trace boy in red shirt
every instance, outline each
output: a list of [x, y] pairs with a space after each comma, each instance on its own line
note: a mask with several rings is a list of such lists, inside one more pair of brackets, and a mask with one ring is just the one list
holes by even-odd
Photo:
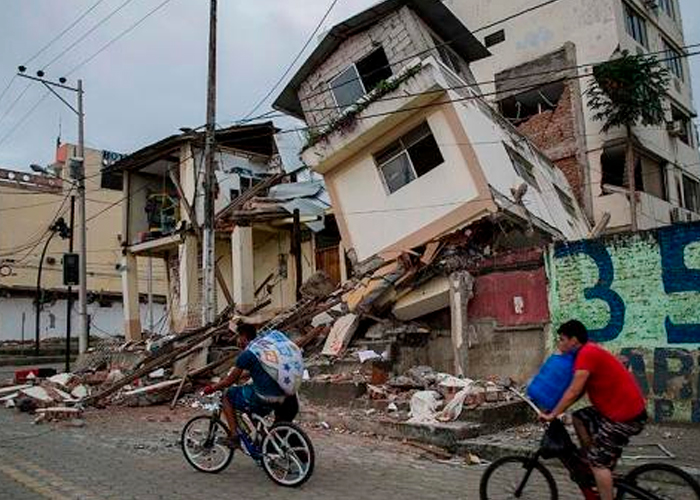
[[601, 500], [613, 500], [613, 485], [612, 470], [622, 453], [622, 448], [629, 443], [629, 438], [641, 432], [647, 419], [645, 400], [638, 385], [632, 375], [617, 358], [599, 346], [588, 341], [588, 333], [581, 321], [571, 320], [560, 326], [558, 347], [562, 353], [575, 352], [574, 378], [561, 400], [552, 412], [541, 416], [544, 421], [552, 421], [560, 415], [586, 392], [592, 406], [574, 412], [573, 421], [577, 434], [593, 471]]

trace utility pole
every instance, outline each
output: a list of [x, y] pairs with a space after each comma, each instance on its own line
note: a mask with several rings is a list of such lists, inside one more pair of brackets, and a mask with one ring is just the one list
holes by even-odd
[[215, 265], [215, 220], [214, 205], [215, 175], [214, 166], [215, 144], [216, 110], [216, 92], [217, 0], [210, 0], [210, 16], [208, 62], [207, 109], [207, 118], [204, 149], [205, 173], [203, 186], [204, 206], [202, 268], [204, 275], [203, 300], [203, 308], [202, 315], [204, 325], [213, 322], [217, 311], [216, 298]]
[[81, 163], [78, 181], [79, 215], [80, 226], [79, 291], [79, 308], [80, 320], [79, 353], [82, 354], [86, 352], [88, 345], [88, 336], [89, 328], [87, 310], [87, 238], [86, 215], [85, 176], [84, 133], [83, 86], [82, 78], [77, 81], [78, 107], [78, 116], [79, 120], [78, 129], [78, 149], [77, 153]]

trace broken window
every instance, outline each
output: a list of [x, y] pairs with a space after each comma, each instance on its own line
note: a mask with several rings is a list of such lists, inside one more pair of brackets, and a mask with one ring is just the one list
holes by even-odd
[[648, 48], [648, 36], [646, 24], [646, 21], [637, 11], [627, 4], [624, 5], [625, 15], [625, 25], [627, 33], [640, 44], [646, 48]]
[[392, 193], [438, 166], [444, 161], [441, 153], [427, 122], [423, 123], [373, 156], [381, 173], [388, 191]]
[[385, 53], [381, 46], [357, 62], [351, 65], [339, 75], [334, 78], [330, 83], [331, 89], [337, 105], [342, 110], [353, 104], [360, 98], [371, 91], [382, 81], [392, 76], [392, 71]]
[[[602, 179], [602, 185], [609, 185], [628, 188], [626, 168], [625, 149], [624, 145], [608, 148], [603, 153], [601, 157]], [[641, 170], [641, 162], [638, 157], [635, 162], [635, 184], [638, 191], [643, 189], [643, 178]]]
[[574, 203], [571, 197], [565, 192], [560, 188], [558, 186], [554, 185], [555, 190], [557, 194], [567, 213], [572, 216], [576, 217], [576, 211]]
[[687, 175], [683, 175], [684, 207], [689, 210], [700, 214], [700, 183]]
[[456, 74], [461, 75], [462, 73], [460, 58], [449, 45], [448, 43], [443, 42], [434, 36], [431, 36], [441, 62], [442, 62]]
[[672, 121], [669, 125], [669, 132], [671, 135], [676, 137], [684, 143], [692, 147], [692, 125], [689, 116], [675, 106], [671, 106]]
[[664, 55], [666, 65], [670, 72], [678, 78], [679, 80], [684, 81], [683, 54], [665, 39], [663, 39]]
[[563, 82], [556, 82], [539, 87], [539, 88], [508, 97], [499, 102], [499, 110], [503, 116], [516, 125], [528, 120], [532, 117], [546, 111], [555, 110], [563, 94], [565, 87]]
[[540, 192], [540, 188], [534, 173], [534, 166], [513, 149], [506, 145], [506, 148], [516, 172], [525, 182]]

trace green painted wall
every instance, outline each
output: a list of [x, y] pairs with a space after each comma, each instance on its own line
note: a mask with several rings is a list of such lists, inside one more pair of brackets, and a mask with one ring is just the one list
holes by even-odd
[[700, 333], [700, 223], [671, 226], [658, 230], [633, 234], [629, 233], [595, 240], [558, 244], [551, 248], [547, 257], [547, 270], [549, 281], [549, 304], [554, 333], [560, 323], [573, 318], [581, 320], [588, 328], [593, 338], [612, 351], [625, 357], [649, 398], [649, 409], [657, 420], [691, 421], [700, 422], [700, 405], [698, 393]]

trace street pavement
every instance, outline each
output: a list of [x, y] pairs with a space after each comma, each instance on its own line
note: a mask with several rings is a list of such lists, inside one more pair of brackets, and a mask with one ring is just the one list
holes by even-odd
[[[229, 468], [217, 475], [198, 473], [185, 462], [179, 447], [179, 430], [192, 411], [181, 408], [170, 414], [166, 409], [129, 409], [113, 408], [86, 415], [87, 426], [77, 428], [56, 424], [33, 425], [31, 416], [0, 408], [0, 500], [47, 499], [186, 499], [237, 498], [249, 500], [266, 499], [276, 496], [286, 499], [356, 499], [379, 498], [389, 500], [418, 499], [478, 499], [478, 485], [484, 466], [465, 466], [463, 462], [442, 462], [420, 456], [422, 451], [394, 441], [309, 428], [309, 433], [317, 451], [315, 472], [311, 480], [300, 489], [284, 489], [274, 485], [248, 457], [237, 455]], [[578, 498], [573, 488], [561, 473], [556, 473], [561, 498]]]

